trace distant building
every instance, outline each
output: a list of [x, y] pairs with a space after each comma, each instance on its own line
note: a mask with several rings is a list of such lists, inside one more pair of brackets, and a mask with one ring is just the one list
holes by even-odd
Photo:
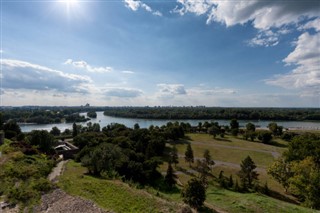
[[55, 150], [58, 155], [63, 155], [63, 158], [66, 159], [73, 159], [75, 154], [79, 151], [78, 147], [77, 147], [72, 144], [68, 142], [60, 141], [56, 147], [54, 147]]

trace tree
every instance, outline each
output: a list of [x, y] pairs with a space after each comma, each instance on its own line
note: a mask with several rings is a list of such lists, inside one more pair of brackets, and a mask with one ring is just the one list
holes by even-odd
[[76, 123], [73, 123], [73, 127], [72, 136], [75, 137], [78, 135], [78, 129]]
[[249, 122], [249, 123], [246, 124], [246, 128], [247, 132], [254, 132], [256, 127], [255, 126], [255, 125]]
[[237, 120], [236, 119], [232, 119], [230, 123], [230, 127], [232, 135], [236, 136], [238, 134], [239, 130], [239, 124]]
[[302, 198], [303, 204], [308, 207], [316, 209], [320, 209], [320, 171], [312, 158], [313, 157], [307, 157], [303, 160], [298, 162], [293, 162], [292, 169], [295, 175], [291, 177], [289, 181], [290, 183], [290, 190], [295, 194]]
[[135, 130], [140, 129], [140, 127], [138, 123], [136, 123], [135, 122], [134, 127]]
[[187, 146], [187, 148], [185, 154], [185, 161], [189, 163], [189, 167], [191, 167], [191, 163], [195, 162], [194, 161], [194, 158], [193, 151], [191, 147], [190, 142]]
[[5, 133], [5, 137], [9, 139], [10, 139], [15, 136], [20, 134], [21, 132], [20, 126], [17, 124], [15, 120], [11, 120], [9, 121], [3, 125], [3, 129]]
[[202, 206], [204, 202], [206, 197], [206, 193], [205, 188], [202, 184], [200, 180], [194, 178], [190, 180], [189, 180], [187, 184], [182, 191], [181, 195], [183, 199], [184, 202], [189, 205], [193, 208], [198, 209]]
[[61, 132], [55, 125], [53, 128], [52, 126], [52, 131], [51, 129], [50, 133], [55, 136], [59, 136]]
[[207, 178], [210, 173], [210, 168], [205, 161], [205, 159], [201, 159], [203, 160], [198, 159], [197, 162], [197, 168], [196, 168], [199, 173], [199, 179], [206, 188], [208, 184], [208, 180]]
[[215, 163], [212, 159], [210, 152], [207, 148], [204, 152], [203, 156], [205, 161], [205, 162], [210, 169], [211, 169], [211, 168]]
[[241, 169], [238, 173], [238, 175], [241, 181], [243, 189], [245, 190], [248, 188], [252, 188], [253, 184], [253, 181], [258, 180], [258, 173], [255, 171], [254, 170], [256, 167], [255, 163], [253, 161], [250, 156], [247, 156], [241, 163], [240, 165]]
[[165, 181], [167, 185], [170, 188], [168, 189], [172, 189], [175, 184], [176, 184], [176, 181], [177, 177], [175, 173], [174, 175], [174, 171], [172, 167], [171, 162], [169, 162], [168, 165], [167, 172], [165, 177]]
[[215, 125], [211, 126], [208, 130], [208, 132], [211, 136], [212, 134], [214, 138], [219, 134], [222, 133], [220, 131], [220, 127]]
[[231, 188], [233, 187], [234, 183], [232, 175], [232, 173], [229, 177], [228, 187]]
[[271, 133], [267, 131], [262, 131], [264, 132], [260, 132], [258, 136], [258, 138], [261, 142], [265, 144], [269, 144], [270, 143], [272, 139], [272, 135]]
[[268, 169], [268, 174], [270, 175], [285, 188], [286, 193], [289, 187], [289, 180], [293, 175], [292, 169], [291, 168], [291, 164], [288, 162], [284, 162], [286, 161], [282, 158], [278, 158]]
[[268, 124], [268, 127], [270, 131], [271, 131], [274, 136], [278, 136], [282, 135], [283, 128], [282, 126], [278, 126], [277, 123], [273, 122], [272, 122]]
[[97, 113], [94, 111], [89, 111], [88, 113], [87, 111], [87, 116], [91, 118], [97, 118]]
[[177, 146], [173, 146], [172, 150], [170, 154], [170, 159], [171, 163], [174, 163], [175, 167], [179, 162], [178, 151], [176, 147]]
[[33, 130], [30, 135], [30, 139], [29, 140], [31, 145], [33, 145], [38, 146], [39, 150], [48, 153], [53, 149], [54, 139], [53, 135], [51, 135], [48, 131], [44, 130]]

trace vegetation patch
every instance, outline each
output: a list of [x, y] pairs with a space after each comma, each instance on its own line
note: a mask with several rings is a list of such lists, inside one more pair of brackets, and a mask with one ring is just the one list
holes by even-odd
[[100, 207], [117, 212], [174, 212], [182, 206], [174, 202], [169, 202], [160, 198], [150, 194], [144, 190], [135, 188], [135, 185], [129, 186], [125, 183], [115, 180], [108, 180], [91, 176], [85, 174], [87, 170], [78, 163], [71, 161], [66, 165], [65, 173], [60, 177], [59, 186], [67, 192], [73, 195], [77, 195], [95, 201]]

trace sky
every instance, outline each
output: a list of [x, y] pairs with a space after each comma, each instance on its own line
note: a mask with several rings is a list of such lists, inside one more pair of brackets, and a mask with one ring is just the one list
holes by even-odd
[[43, 105], [48, 106], [79, 106], [88, 103], [92, 106], [209, 106], [234, 107], [320, 107], [320, 0], [314, 0], [138, 0], [5, 0], [1, 0], [1, 46], [0, 101], [1, 106]]

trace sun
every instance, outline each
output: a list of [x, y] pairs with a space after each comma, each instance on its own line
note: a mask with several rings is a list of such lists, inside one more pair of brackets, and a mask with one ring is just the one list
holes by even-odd
[[78, 2], [78, 0], [59, 0], [59, 2], [66, 4], [67, 7], [71, 7], [77, 4]]
[[80, 5], [80, 0], [57, 0], [57, 2], [61, 4], [65, 9], [66, 14], [69, 20], [70, 19], [76, 17], [74, 16], [79, 16], [80, 13], [82, 13], [82, 7]]

